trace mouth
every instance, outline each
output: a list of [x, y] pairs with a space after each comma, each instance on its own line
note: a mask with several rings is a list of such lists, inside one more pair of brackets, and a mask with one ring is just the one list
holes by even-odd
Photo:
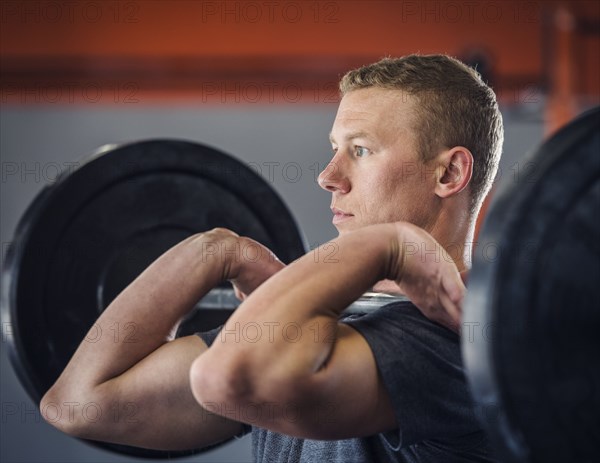
[[346, 221], [351, 219], [354, 215], [332, 207], [331, 209], [334, 215], [332, 221], [333, 224], [338, 224]]

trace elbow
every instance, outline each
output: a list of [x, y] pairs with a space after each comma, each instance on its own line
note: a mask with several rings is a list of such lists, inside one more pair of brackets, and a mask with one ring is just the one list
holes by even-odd
[[93, 400], [82, 400], [78, 397], [69, 397], [56, 391], [52, 387], [42, 398], [39, 405], [40, 412], [45, 421], [62, 432], [73, 437], [89, 439], [94, 439], [93, 432], [94, 428], [93, 424], [97, 424], [102, 414], [102, 406]]
[[81, 426], [81, 423], [75, 422], [79, 418], [75, 414], [65, 410], [65, 407], [71, 407], [73, 403], [71, 400], [64, 400], [52, 387], [43, 397], [40, 402], [39, 407], [41, 415], [48, 424], [69, 435], [76, 436], [78, 430]]
[[258, 413], [258, 410], [264, 407], [276, 409], [278, 405], [285, 409], [291, 405], [297, 405], [305, 395], [303, 391], [310, 379], [292, 378], [282, 374], [281, 370], [276, 372], [266, 367], [254, 368], [250, 367], [248, 362], [243, 359], [227, 362], [217, 359], [213, 362], [207, 352], [195, 360], [190, 371], [190, 383], [192, 392], [198, 403], [206, 409], [227, 418], [256, 425], [262, 424], [251, 422], [246, 415]]
[[207, 353], [197, 358], [193, 363], [190, 370], [190, 385], [192, 393], [197, 402], [204, 408], [231, 419], [240, 419], [230, 414], [226, 415], [220, 411], [226, 410], [233, 411], [233, 406], [247, 400], [251, 395], [252, 388], [242, 368], [236, 368], [221, 361], [214, 362]]

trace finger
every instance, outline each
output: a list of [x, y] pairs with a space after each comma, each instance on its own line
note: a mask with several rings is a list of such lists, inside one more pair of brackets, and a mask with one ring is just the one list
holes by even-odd
[[395, 281], [386, 279], [387, 280], [382, 280], [376, 283], [372, 288], [374, 292], [387, 293], [385, 294], [403, 295], [402, 291], [399, 286]]
[[445, 312], [443, 316], [448, 318], [448, 320], [452, 325], [457, 327], [460, 326], [461, 318], [461, 311], [460, 306], [456, 304], [450, 296], [446, 293], [442, 292], [440, 295], [440, 301], [445, 310]]
[[441, 311], [435, 316], [437, 317], [433, 320], [458, 334], [460, 333], [460, 323], [453, 318], [448, 311]]
[[241, 301], [243, 301], [246, 297], [246, 295], [234, 285], [234, 293], [237, 299]]
[[442, 280], [442, 287], [443, 289], [454, 304], [460, 307], [462, 304], [464, 297], [466, 293], [466, 287], [463, 282], [462, 275], [455, 272], [452, 272], [451, 274]]
[[461, 272], [460, 271], [460, 276], [463, 283], [466, 285], [468, 280], [469, 274], [469, 270], [465, 270]]

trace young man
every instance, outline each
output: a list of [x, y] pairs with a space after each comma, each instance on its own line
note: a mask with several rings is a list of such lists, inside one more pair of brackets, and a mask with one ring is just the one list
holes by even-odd
[[[463, 289], [458, 271], [466, 269], [467, 242], [471, 239], [476, 215], [495, 174], [502, 142], [502, 123], [494, 95], [473, 70], [446, 56], [410, 56], [398, 59], [387, 59], [348, 73], [341, 82], [342, 99], [331, 134], [334, 157], [318, 181], [332, 196], [333, 221], [341, 235], [327, 245], [336, 251], [330, 260], [314, 251], [285, 268], [265, 247], [221, 228], [188, 238], [160, 257], [111, 304], [98, 320], [99, 326], [131, 322], [136, 326], [136, 343], [115, 343], [110, 339], [81, 344], [61, 376], [43, 399], [41, 406], [93, 401], [105, 410], [135, 403], [135, 417], [114, 422], [108, 412], [93, 422], [66, 418], [52, 424], [78, 437], [160, 449], [199, 448], [252, 430], [255, 461], [442, 461], [491, 461], [485, 436], [475, 418], [461, 363], [458, 336], [444, 325], [456, 329]], [[221, 330], [172, 340], [173, 328], [203, 294], [227, 278], [245, 300]], [[368, 315], [339, 316], [345, 307], [372, 286], [382, 290], [407, 294], [414, 303], [392, 303]]]

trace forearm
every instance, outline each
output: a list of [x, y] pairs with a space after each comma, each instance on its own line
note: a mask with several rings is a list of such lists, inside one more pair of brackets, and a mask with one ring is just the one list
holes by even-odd
[[161, 256], [122, 292], [104, 311], [80, 345], [57, 382], [66, 387], [73, 385], [79, 390], [87, 390], [123, 373], [173, 337], [174, 330], [180, 321], [200, 298], [221, 280], [222, 272], [219, 253], [207, 253], [207, 239], [202, 235], [195, 235], [180, 243]]
[[235, 376], [237, 395], [248, 389], [259, 395], [251, 400], [274, 394], [269, 385], [280, 390], [282, 378], [288, 384], [300, 384], [320, 369], [327, 360], [335, 343], [338, 315], [376, 282], [387, 277], [398, 253], [398, 227], [393, 224], [383, 224], [364, 228], [342, 236], [328, 243], [325, 248], [315, 250], [274, 275], [252, 294], [229, 319], [214, 344], [199, 362], [214, 368], [228, 368]]

